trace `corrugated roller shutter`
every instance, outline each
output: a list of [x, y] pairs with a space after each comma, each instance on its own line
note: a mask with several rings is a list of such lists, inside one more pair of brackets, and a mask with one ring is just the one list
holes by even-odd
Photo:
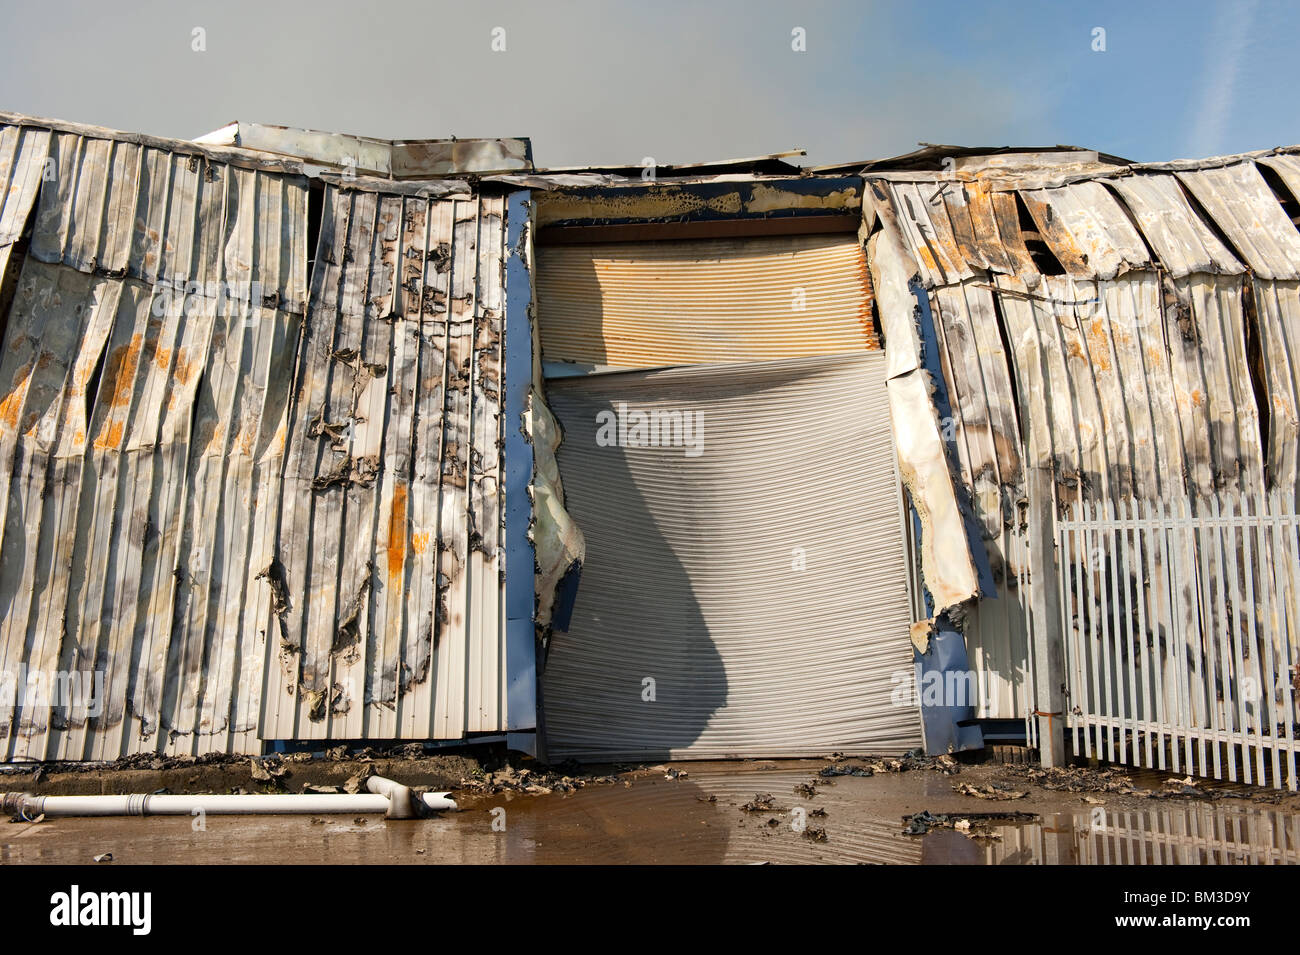
[[752, 361], [861, 351], [879, 348], [871, 313], [871, 293], [863, 250], [854, 234], [815, 235], [543, 247], [538, 248], [538, 293], [543, 359], [622, 368], [647, 368], [678, 364]]
[[[799, 756], [839, 751], [901, 751], [921, 744], [918, 711], [891, 702], [891, 691], [912, 671], [906, 560], [881, 353], [583, 377], [550, 382], [549, 401], [566, 434], [558, 456], [569, 509], [587, 537], [587, 555], [570, 630], [554, 636], [543, 679], [548, 750], [552, 758]], [[678, 412], [701, 428], [699, 445], [657, 447], [601, 446], [599, 429], [620, 412], [635, 440], [636, 412]]]

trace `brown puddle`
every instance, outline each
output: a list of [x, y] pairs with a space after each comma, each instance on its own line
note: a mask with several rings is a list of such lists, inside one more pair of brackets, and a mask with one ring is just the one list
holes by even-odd
[[[993, 864], [1300, 863], [1300, 822], [1295, 811], [1238, 800], [1160, 800], [1141, 805], [1084, 805], [1080, 794], [1036, 792], [1026, 799], [993, 802], [954, 795], [955, 777], [919, 772], [821, 780], [811, 796], [795, 789], [815, 776], [815, 768], [711, 767], [687, 767], [688, 774], [672, 781], [657, 773], [568, 793], [462, 796], [460, 812], [424, 821], [390, 821], [377, 817], [208, 817], [206, 830], [195, 831], [190, 818], [60, 819], [35, 825], [0, 823], [0, 863], [88, 863], [93, 855], [112, 851], [115, 863], [303, 863], [707, 864], [800, 863]], [[977, 836], [943, 827], [919, 836], [903, 835], [904, 818], [924, 809], [954, 818], [988, 812], [1031, 812], [1035, 820], [1010, 824], [975, 821]], [[770, 793], [771, 809], [745, 812], [741, 807]], [[797, 810], [803, 810], [806, 831], [796, 831]], [[808, 838], [816, 829], [824, 830], [825, 842]]]

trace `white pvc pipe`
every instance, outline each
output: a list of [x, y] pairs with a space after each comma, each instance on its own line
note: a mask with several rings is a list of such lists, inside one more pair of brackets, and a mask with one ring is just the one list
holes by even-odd
[[[368, 794], [311, 794], [178, 795], [150, 794], [71, 796], [47, 796], [13, 793], [4, 796], [4, 809], [8, 812], [20, 812], [31, 818], [41, 814], [51, 817], [84, 816], [136, 816], [214, 814], [282, 814], [383, 813], [390, 818], [411, 818], [417, 815], [410, 788], [378, 776], [367, 779]], [[446, 792], [425, 794], [422, 801], [429, 810], [453, 810], [458, 807]]]

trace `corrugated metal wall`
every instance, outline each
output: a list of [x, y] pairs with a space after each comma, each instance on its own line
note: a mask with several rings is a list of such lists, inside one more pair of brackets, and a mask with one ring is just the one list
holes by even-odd
[[646, 368], [682, 364], [748, 361], [851, 352], [879, 348], [871, 313], [871, 291], [862, 245], [853, 234], [541, 246], [538, 251], [538, 297], [544, 360], [623, 368]]
[[501, 388], [505, 229], [504, 198], [433, 200], [329, 189], [288, 438], [277, 571], [284, 575], [278, 671], [265, 698], [264, 734], [267, 738], [456, 738], [505, 726], [500, 486]]
[[[609, 759], [644, 756], [809, 756], [834, 751], [902, 751], [921, 744], [919, 710], [909, 699], [897, 704], [890, 695], [913, 676], [907, 562], [884, 375], [884, 353], [591, 376], [550, 381], [549, 402], [566, 433], [559, 455], [569, 509], [587, 537], [587, 554], [571, 627], [553, 639], [542, 682], [549, 756]], [[598, 414], [669, 411], [702, 416], [700, 454], [683, 447], [600, 446]], [[644, 696], [653, 679], [654, 701]]]
[[[109, 759], [132, 752], [259, 752], [265, 738], [445, 738], [505, 729], [500, 533], [500, 410], [505, 228], [504, 199], [381, 194], [366, 186], [327, 189], [314, 275], [308, 292], [308, 181], [303, 177], [218, 161], [197, 147], [162, 148], [133, 140], [12, 126], [0, 129], [0, 248], [7, 259], [40, 186], [30, 251], [20, 273], [0, 358], [0, 672], [9, 683], [0, 697], [0, 735], [6, 759]], [[103, 674], [103, 690], [70, 702], [53, 689], [29, 697], [21, 680], [70, 673]]]
[[[1030, 709], [1026, 629], [1026, 464], [1048, 465], [1055, 471], [1057, 504], [1190, 494], [1194, 500], [1274, 486], [1296, 489], [1297, 377], [1292, 346], [1300, 327], [1295, 290], [1300, 273], [1300, 237], [1259, 170], [1271, 167], [1296, 189], [1300, 164], [1293, 154], [1131, 167], [1117, 177], [1112, 166], [1058, 175], [1039, 170], [1021, 176], [1003, 171], [963, 182], [942, 174], [885, 174], [871, 182], [890, 228], [897, 230], [929, 291], [945, 381], [956, 415], [949, 425], [963, 480], [970, 492], [999, 591], [997, 600], [982, 600], [968, 617], [966, 636], [987, 703], [979, 716], [1020, 719]], [[1252, 325], [1259, 337], [1270, 416], [1266, 446], [1251, 378], [1248, 335]]]
[[264, 586], [253, 582], [272, 541], [287, 388], [275, 384], [288, 376], [306, 299], [307, 183], [299, 177], [278, 176], [130, 143], [53, 131], [47, 155], [27, 154], [42, 186], [29, 255], [20, 275], [0, 361], [4, 414], [0, 416], [0, 475], [7, 503], [0, 554], [0, 645], [5, 675], [102, 674], [98, 698], [63, 707], [52, 687], [32, 705], [11, 692], [0, 712], [7, 758], [109, 759], [135, 751], [254, 751], [269, 606]]

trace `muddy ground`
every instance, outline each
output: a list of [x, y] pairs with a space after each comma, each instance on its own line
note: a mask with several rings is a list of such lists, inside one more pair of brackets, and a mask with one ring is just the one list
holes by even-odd
[[426, 820], [387, 820], [380, 816], [208, 816], [202, 825], [188, 817], [0, 821], [0, 863], [86, 863], [111, 852], [112, 863], [856, 863], [961, 864], [1300, 863], [1300, 797], [1238, 785], [1188, 781], [1167, 773], [1098, 767], [1046, 772], [1033, 767], [926, 757], [670, 763], [656, 766], [546, 769], [515, 754], [419, 755], [415, 753], [334, 753], [255, 760], [140, 760], [108, 768], [57, 768], [0, 773], [0, 789], [49, 794], [348, 791], [371, 772], [414, 786], [453, 791], [461, 809]]

